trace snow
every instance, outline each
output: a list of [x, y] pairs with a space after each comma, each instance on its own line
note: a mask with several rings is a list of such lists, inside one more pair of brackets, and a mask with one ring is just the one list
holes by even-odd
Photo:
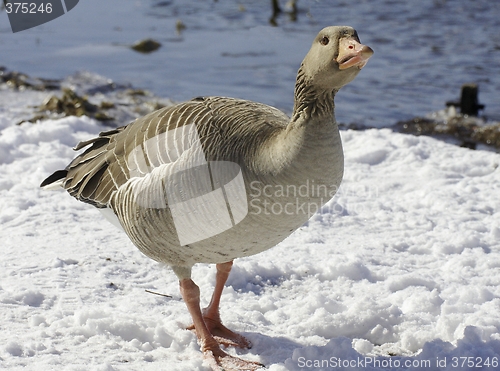
[[[387, 129], [342, 132], [345, 155], [345, 177], [339, 193], [303, 227], [272, 250], [236, 261], [222, 296], [221, 315], [227, 326], [244, 334], [255, 345], [248, 351], [228, 349], [231, 354], [265, 364], [269, 370], [471, 370], [481, 362], [483, 369], [499, 369], [500, 353], [500, 156], [493, 152], [468, 150], [430, 138], [393, 133]], [[0, 262], [0, 367], [12, 370], [207, 370], [194, 334], [186, 329], [191, 319], [180, 296], [177, 279], [171, 270], [143, 256], [120, 230], [105, 221], [96, 208], [78, 202], [65, 193], [39, 190], [39, 183], [53, 171], [64, 167], [75, 155], [71, 147], [105, 129], [93, 119], [71, 117], [16, 126], [23, 107], [37, 104], [42, 92], [1, 93], [12, 100], [0, 104], [0, 232], [2, 247]], [[215, 267], [199, 263], [193, 270], [193, 279], [201, 288], [203, 305], [208, 303], [215, 280]], [[172, 298], [151, 294], [144, 290], [167, 294]]]

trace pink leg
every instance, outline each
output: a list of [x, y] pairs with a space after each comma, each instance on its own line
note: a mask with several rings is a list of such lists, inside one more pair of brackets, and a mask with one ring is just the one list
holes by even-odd
[[220, 298], [233, 265], [232, 261], [216, 265], [217, 272], [216, 275], [216, 282], [213, 294], [210, 303], [203, 311], [203, 317], [208, 329], [220, 344], [227, 346], [236, 346], [242, 348], [251, 348], [251, 343], [244, 337], [230, 330], [222, 324], [219, 312]]
[[195, 331], [200, 342], [201, 349], [214, 371], [218, 371], [223, 370], [230, 371], [247, 370], [251, 371], [256, 370], [262, 367], [260, 363], [246, 361], [229, 355], [220, 349], [218, 342], [214, 338], [207, 327], [200, 308], [200, 294], [199, 287], [189, 278], [180, 280], [180, 288], [181, 294], [193, 319]]

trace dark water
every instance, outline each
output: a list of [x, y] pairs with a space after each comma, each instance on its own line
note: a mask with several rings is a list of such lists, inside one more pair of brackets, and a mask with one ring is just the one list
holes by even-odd
[[[480, 85], [480, 101], [486, 105], [485, 115], [500, 117], [500, 0], [422, 0], [418, 1], [370, 0], [347, 1], [299, 0], [297, 20], [292, 22], [290, 14], [283, 13], [276, 19], [277, 27], [270, 26], [271, 1], [222, 1], [169, 0], [163, 1], [99, 0], [82, 0], [71, 12], [60, 18], [33, 29], [14, 34], [10, 30], [5, 12], [0, 12], [0, 65], [41, 77], [61, 78], [80, 70], [86, 70], [106, 76], [118, 82], [152, 90], [155, 94], [178, 101], [201, 95], [226, 95], [255, 100], [276, 106], [289, 113], [292, 107], [295, 73], [314, 36], [323, 26], [343, 24], [356, 27], [362, 42], [374, 48], [375, 54], [356, 80], [341, 91], [337, 98], [337, 119], [346, 123], [354, 122], [375, 126], [389, 126], [400, 120], [422, 115], [443, 108], [445, 101], [457, 99], [462, 83], [474, 82]], [[126, 46], [150, 36], [163, 44], [158, 51], [144, 56], [131, 50]], [[175, 30], [178, 19], [187, 27], [179, 33]]]

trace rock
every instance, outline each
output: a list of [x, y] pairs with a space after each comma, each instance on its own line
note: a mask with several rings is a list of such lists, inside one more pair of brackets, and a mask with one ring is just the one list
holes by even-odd
[[145, 53], [150, 53], [160, 48], [162, 44], [152, 39], [146, 39], [137, 42], [131, 46], [132, 49], [138, 52]]

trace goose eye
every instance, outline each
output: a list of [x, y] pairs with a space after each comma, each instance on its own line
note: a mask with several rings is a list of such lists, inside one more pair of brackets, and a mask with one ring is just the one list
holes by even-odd
[[320, 43], [323, 45], [327, 45], [329, 42], [329, 38], [325, 36], [320, 40]]

